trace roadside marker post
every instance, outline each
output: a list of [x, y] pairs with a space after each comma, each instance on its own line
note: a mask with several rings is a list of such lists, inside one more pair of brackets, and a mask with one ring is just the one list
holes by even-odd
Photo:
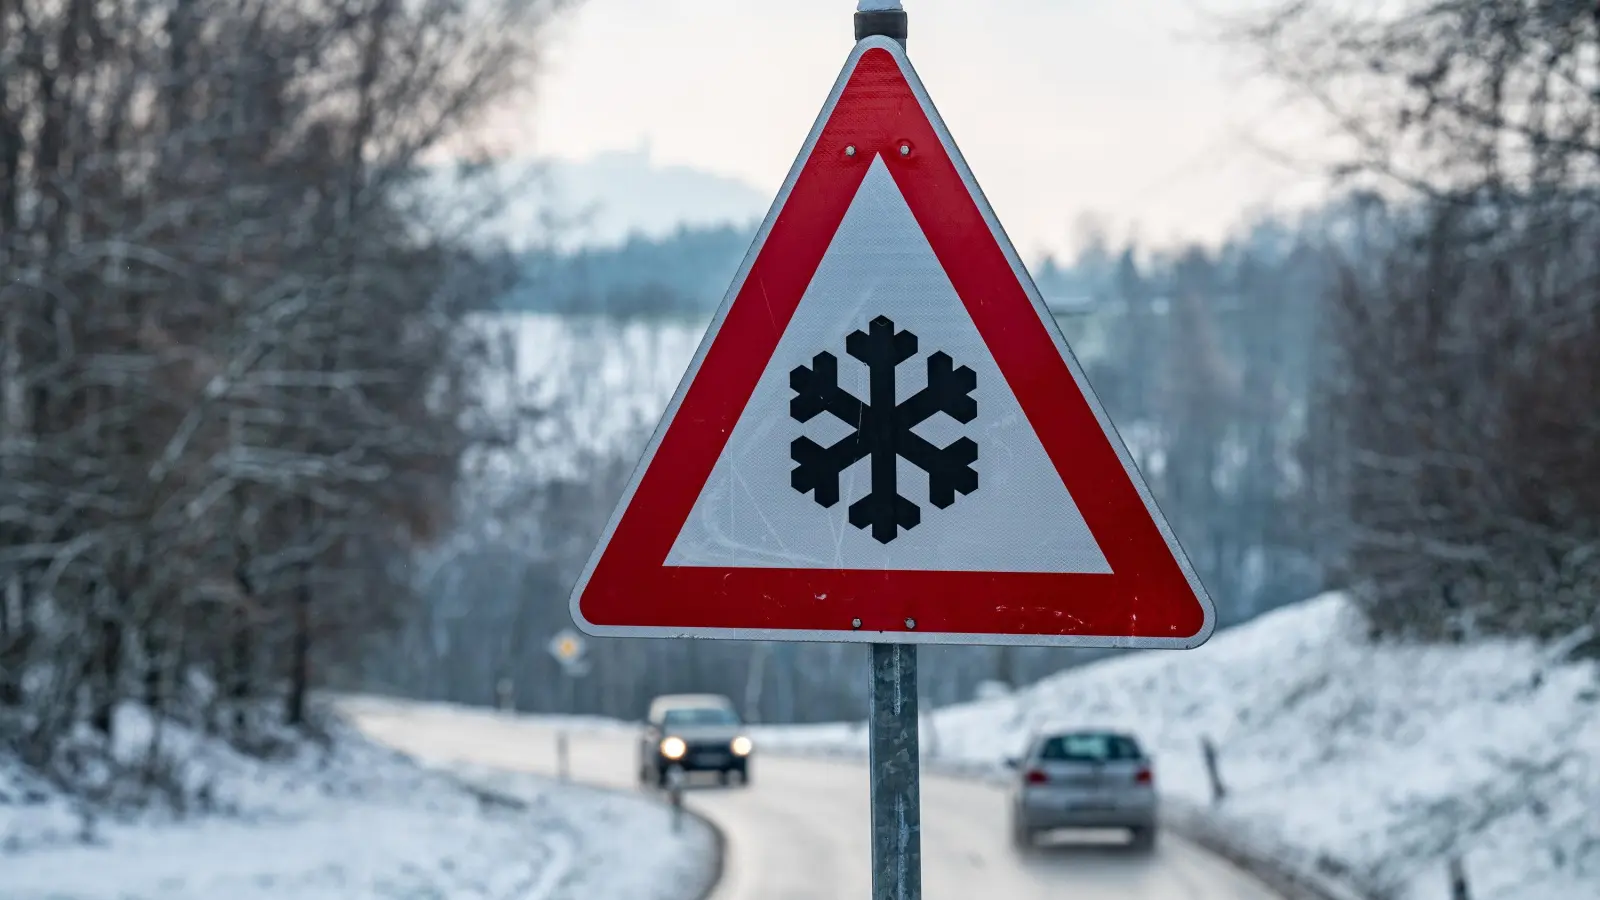
[[[587, 648], [582, 635], [570, 629], [564, 629], [551, 638], [546, 648], [560, 666], [562, 672], [561, 713], [574, 714], [574, 693], [576, 680], [588, 673]], [[558, 778], [562, 781], [570, 781], [569, 738], [566, 728], [559, 728], [556, 737], [556, 750]]]
[[917, 646], [922, 643], [1188, 649], [1206, 642], [1214, 627], [1214, 607], [906, 55], [907, 17], [897, 0], [861, 0], [855, 19], [856, 44], [571, 595], [572, 619], [583, 633], [609, 637], [870, 643], [869, 743], [873, 900], [921, 900]]

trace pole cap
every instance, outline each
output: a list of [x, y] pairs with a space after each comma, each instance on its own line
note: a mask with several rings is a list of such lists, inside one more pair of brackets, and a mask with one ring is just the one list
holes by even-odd
[[858, 4], [858, 10], [854, 15], [855, 37], [857, 41], [873, 36], [885, 36], [905, 45], [908, 37], [908, 16], [897, 0], [864, 0]]

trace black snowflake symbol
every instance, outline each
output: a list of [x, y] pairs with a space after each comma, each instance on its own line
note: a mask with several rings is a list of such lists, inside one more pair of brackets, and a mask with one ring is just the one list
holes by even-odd
[[817, 504], [830, 508], [840, 500], [840, 473], [861, 459], [871, 456], [870, 493], [849, 506], [849, 520], [856, 528], [871, 529], [873, 537], [884, 545], [920, 523], [920, 507], [897, 492], [897, 458], [904, 458], [929, 474], [929, 502], [942, 509], [953, 505], [956, 493], [971, 494], [978, 487], [978, 474], [972, 466], [978, 455], [977, 443], [964, 437], [941, 449], [913, 433], [912, 429], [942, 411], [961, 423], [970, 423], [977, 415], [975, 371], [965, 366], [955, 370], [951, 356], [937, 351], [927, 358], [927, 386], [904, 402], [895, 404], [896, 367], [917, 354], [918, 338], [908, 331], [896, 332], [893, 321], [880, 315], [869, 323], [869, 332], [855, 331], [846, 338], [847, 353], [869, 367], [870, 401], [865, 403], [838, 385], [838, 360], [830, 352], [817, 353], [810, 368], [801, 366], [791, 370], [791, 418], [803, 423], [826, 411], [857, 430], [828, 448], [802, 436], [791, 443], [792, 487], [801, 493], [812, 492]]

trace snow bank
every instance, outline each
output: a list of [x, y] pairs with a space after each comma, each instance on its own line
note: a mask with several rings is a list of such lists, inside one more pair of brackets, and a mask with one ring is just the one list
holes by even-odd
[[[555, 783], [539, 774], [557, 771], [550, 730], [528, 731], [529, 718], [496, 710], [445, 703], [411, 701], [368, 695], [340, 696], [334, 704], [362, 733], [470, 786], [538, 808], [556, 801], [564, 824], [578, 834], [579, 856], [562, 895], [591, 900], [691, 900], [707, 894], [717, 880], [717, 836], [703, 820], [686, 815], [675, 832], [672, 811], [663, 803], [646, 800], [625, 777], [622, 792], [573, 782]], [[544, 729], [559, 727], [574, 736], [586, 734], [633, 735], [637, 727], [610, 719], [582, 716], [549, 716], [537, 720]], [[574, 767], [574, 779], [593, 778], [593, 770], [581, 773]]]
[[[427, 897], [461, 900], [626, 897], [644, 900], [685, 900], [683, 877], [650, 865], [657, 857], [639, 848], [660, 847], [660, 857], [697, 859], [705, 836], [692, 832], [676, 835], [655, 819], [666, 813], [640, 799], [609, 796], [524, 775], [504, 797], [421, 768], [339, 726], [325, 747], [301, 742], [284, 757], [270, 763], [239, 755], [219, 742], [167, 724], [162, 739], [170, 772], [203, 807], [186, 811], [124, 811], [71, 799], [30, 774], [14, 760], [0, 755], [0, 895], [9, 900], [269, 900], [348, 900]], [[148, 746], [152, 723], [135, 710], [119, 712], [119, 757]]]
[[[684, 816], [681, 833], [673, 834], [670, 808], [609, 790], [574, 784], [562, 785], [561, 811], [566, 823], [580, 835], [570, 876], [559, 896], [582, 900], [697, 900], [713, 886], [716, 873], [711, 869], [714, 835], [702, 821]], [[515, 798], [535, 808], [548, 801], [553, 784], [540, 776], [480, 766], [457, 764], [453, 768], [465, 781], [499, 795]]]
[[[924, 748], [935, 746], [940, 761], [991, 767], [1015, 753], [1033, 730], [1055, 724], [1128, 728], [1140, 735], [1156, 755], [1158, 782], [1166, 793], [1199, 805], [1211, 799], [1199, 743], [1206, 735], [1216, 743], [1227, 796], [1214, 815], [1225, 825], [1258, 836], [1264, 844], [1286, 844], [1329, 867], [1347, 867], [1359, 881], [1406, 900], [1445, 900], [1447, 859], [1460, 853], [1475, 895], [1503, 900], [1589, 900], [1600, 895], [1600, 674], [1593, 662], [1572, 662], [1534, 643], [1496, 642], [1461, 648], [1370, 644], [1363, 639], [1356, 613], [1340, 595], [1329, 594], [1222, 633], [1196, 651], [1135, 653], [1054, 677], [1012, 696], [943, 709], [932, 716], [932, 736], [924, 728]], [[858, 724], [765, 730], [757, 735], [764, 747], [864, 752], [865, 736]]]
[[0, 858], [35, 845], [63, 843], [89, 837], [88, 830], [93, 825], [66, 798], [13, 759], [0, 752]]

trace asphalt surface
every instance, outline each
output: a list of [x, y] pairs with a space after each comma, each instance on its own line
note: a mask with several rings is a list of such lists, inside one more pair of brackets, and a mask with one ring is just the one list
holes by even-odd
[[[925, 900], [1069, 898], [1073, 900], [1281, 900], [1246, 873], [1170, 833], [1163, 833], [1153, 855], [1126, 850], [1119, 835], [1084, 834], [1019, 855], [1008, 843], [1005, 793], [994, 786], [943, 777], [923, 778], [923, 879]], [[752, 761], [752, 785], [745, 787], [692, 786], [685, 803], [720, 827], [727, 839], [724, 875], [714, 900], [834, 900], [870, 897], [866, 769], [848, 762], [762, 756], [759, 746]], [[436, 708], [362, 703], [348, 710], [365, 732], [399, 749], [439, 764], [454, 761], [545, 774], [557, 773], [556, 732], [544, 723], [485, 715], [466, 715]], [[588, 783], [637, 790], [635, 742], [630, 733], [573, 733], [568, 740], [570, 776]]]

